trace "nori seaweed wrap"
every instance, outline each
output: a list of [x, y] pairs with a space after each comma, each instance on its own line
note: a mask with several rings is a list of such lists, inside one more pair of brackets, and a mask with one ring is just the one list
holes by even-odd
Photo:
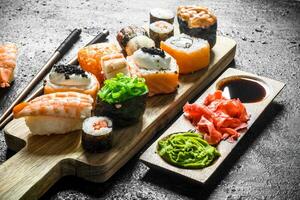
[[102, 152], [108, 150], [112, 147], [112, 132], [113, 128], [112, 127], [113, 125], [112, 120], [106, 117], [97, 116], [93, 116], [88, 118], [84, 120], [82, 130], [82, 145], [84, 149], [90, 152]]
[[217, 20], [217, 19], [215, 15], [210, 11], [207, 8], [199, 6], [179, 6], [177, 10], [177, 15], [179, 26], [180, 32], [195, 37], [201, 38], [207, 40], [209, 43], [212, 49], [216, 42]]
[[96, 115], [104, 115], [110, 117], [113, 121], [114, 125], [118, 127], [122, 127], [130, 125], [135, 123], [139, 121], [145, 110], [146, 106], [146, 99], [148, 95], [148, 89], [143, 78], [134, 78], [126, 76], [120, 73], [115, 78], [109, 79], [104, 82], [104, 85], [101, 89], [98, 94], [97, 102], [95, 112]]

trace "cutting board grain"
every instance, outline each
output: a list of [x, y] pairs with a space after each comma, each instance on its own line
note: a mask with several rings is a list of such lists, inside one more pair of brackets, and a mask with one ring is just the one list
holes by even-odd
[[244, 104], [250, 116], [247, 129], [243, 129], [240, 136], [236, 142], [231, 143], [225, 140], [220, 142], [216, 147], [221, 154], [221, 156], [211, 165], [205, 168], [201, 169], [185, 169], [176, 167], [169, 164], [162, 159], [156, 152], [157, 144], [158, 140], [163, 138], [172, 133], [180, 132], [184, 132], [190, 130], [194, 130], [195, 128], [190, 122], [190, 121], [185, 118], [183, 114], [150, 146], [145, 152], [141, 155], [140, 160], [147, 165], [152, 168], [160, 169], [183, 177], [191, 180], [197, 182], [204, 184], [218, 168], [239, 142], [245, 135], [249, 129], [256, 120], [265, 109], [278, 94], [283, 88], [285, 84], [281, 82], [273, 80], [268, 78], [262, 77], [249, 73], [235, 69], [229, 68], [196, 100], [196, 103], [202, 103], [205, 97], [209, 94], [214, 92], [219, 81], [226, 78], [235, 76], [242, 77], [251, 78], [260, 81], [262, 84], [267, 86], [266, 97], [261, 101], [254, 103], [246, 103]]
[[147, 102], [146, 110], [142, 120], [138, 123], [132, 126], [122, 129], [115, 133], [113, 140], [113, 149], [104, 153], [91, 154], [84, 151], [81, 146], [80, 137], [81, 132], [75, 132], [64, 135], [38, 136], [32, 136], [23, 119], [12, 120], [4, 129], [6, 142], [9, 148], [19, 152], [0, 166], [0, 199], [36, 199], [49, 189], [57, 180], [66, 175], [74, 175], [95, 182], [103, 182], [107, 180], [133, 156], [153, 137], [155, 133], [169, 122], [174, 117], [179, 113], [183, 104], [190, 99], [194, 97], [225, 69], [228, 64], [233, 60], [236, 48], [236, 43], [231, 39], [224, 37], [218, 37], [216, 46], [212, 49], [211, 65], [205, 69], [189, 75], [181, 76], [180, 83], [177, 93], [168, 95], [161, 95], [149, 98]]

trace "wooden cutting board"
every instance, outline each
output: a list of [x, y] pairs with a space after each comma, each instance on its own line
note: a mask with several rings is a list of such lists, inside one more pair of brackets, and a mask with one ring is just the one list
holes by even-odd
[[18, 119], [14, 120], [7, 125], [4, 130], [6, 142], [9, 148], [19, 152], [0, 166], [0, 199], [36, 199], [44, 193], [60, 178], [67, 175], [72, 175], [80, 177], [93, 182], [103, 182], [107, 180], [133, 156], [162, 128], [173, 118], [180, 112], [184, 103], [194, 97], [219, 75], [234, 58], [236, 47], [236, 43], [231, 39], [224, 37], [218, 37], [217, 42], [212, 50], [211, 63], [209, 67], [198, 72], [180, 77], [180, 86], [175, 94], [154, 96], [147, 100], [147, 106], [142, 120], [138, 123], [132, 126], [122, 129], [115, 133], [113, 140], [113, 149], [104, 153], [96, 153], [92, 154], [84, 151], [81, 146], [81, 135], [80, 131], [71, 133], [64, 135], [38, 136], [32, 136], [23, 119]]

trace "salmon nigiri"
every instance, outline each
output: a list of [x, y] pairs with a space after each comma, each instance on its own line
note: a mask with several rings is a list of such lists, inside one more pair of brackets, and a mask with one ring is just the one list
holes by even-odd
[[10, 84], [14, 78], [14, 70], [16, 66], [17, 48], [15, 44], [8, 44], [4, 45], [0, 45], [0, 88], [10, 87]]
[[83, 119], [91, 116], [91, 112], [93, 103], [93, 98], [89, 95], [84, 94], [75, 92], [59, 92], [55, 93], [47, 94], [36, 98], [29, 102], [25, 102], [21, 103], [14, 107], [13, 112], [15, 118], [25, 117], [26, 123], [30, 130], [32, 134], [42, 135], [57, 134], [62, 134], [73, 131], [81, 129]]
[[78, 61], [82, 69], [95, 75], [97, 78], [100, 84], [104, 81], [104, 76], [101, 64], [101, 58], [106, 55], [120, 53], [121, 49], [114, 44], [112, 43], [96, 43], [98, 44], [93, 44], [86, 47], [81, 48], [78, 53]]

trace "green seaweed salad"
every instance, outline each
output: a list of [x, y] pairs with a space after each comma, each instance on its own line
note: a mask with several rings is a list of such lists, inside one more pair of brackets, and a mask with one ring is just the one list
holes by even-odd
[[206, 167], [210, 165], [214, 160], [220, 156], [220, 154], [215, 147], [211, 146], [206, 141], [202, 139], [199, 133], [189, 132], [183, 132], [181, 133], [175, 133], [168, 136], [162, 139], [158, 143], [157, 150], [159, 155], [167, 162], [178, 167], [186, 168], [191, 169], [198, 169]]
[[123, 102], [127, 100], [135, 97], [140, 96], [148, 92], [148, 89], [146, 84], [145, 83], [145, 79], [136, 77], [134, 78], [123, 75], [125, 74], [119, 73], [113, 78], [106, 80], [105, 79], [104, 85], [99, 92], [98, 95], [102, 100], [110, 104], [113, 104]]

